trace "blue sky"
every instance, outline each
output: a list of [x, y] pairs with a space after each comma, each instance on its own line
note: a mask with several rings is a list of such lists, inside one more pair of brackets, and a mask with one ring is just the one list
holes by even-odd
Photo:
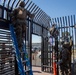
[[59, 17], [71, 15], [76, 14], [76, 0], [32, 0], [35, 4], [39, 6], [42, 10], [46, 12], [49, 16], [54, 18], [55, 17]]
[[[76, 0], [31, 0], [38, 6], [52, 18], [65, 16], [72, 15], [76, 15]], [[35, 42], [40, 42], [41, 41], [40, 37], [33, 36], [33, 37], [32, 41]]]
[[41, 43], [41, 37], [40, 36], [32, 35], [32, 43]]

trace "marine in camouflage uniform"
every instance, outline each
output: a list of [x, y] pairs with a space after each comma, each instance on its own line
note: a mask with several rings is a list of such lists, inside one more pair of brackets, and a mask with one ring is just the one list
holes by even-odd
[[59, 33], [58, 29], [57, 29], [55, 24], [54, 23], [50, 29], [49, 28], [50, 34], [50, 35], [54, 37], [55, 39], [59, 34]]
[[26, 33], [26, 22], [27, 16], [28, 16], [33, 19], [34, 18], [34, 14], [32, 14], [23, 7], [25, 7], [25, 3], [26, 2], [22, 1], [19, 6], [18, 8], [14, 9], [12, 13], [11, 14], [12, 18], [11, 16], [12, 20], [12, 22], [14, 26], [16, 34], [16, 36], [18, 44], [20, 51], [22, 50], [22, 39], [24, 35], [25, 37]]
[[[62, 51], [60, 53], [60, 61], [58, 62], [60, 65], [60, 67], [62, 75], [71, 75], [71, 50], [73, 43], [73, 42], [70, 37], [70, 41], [69, 39], [67, 43], [67, 40], [62, 43]], [[67, 37], [66, 39], [68, 39]]]
[[61, 74], [64, 75], [68, 75], [69, 71], [68, 73], [69, 65], [69, 58], [70, 54], [68, 50], [68, 49], [63, 47], [62, 51], [60, 53], [60, 66]]

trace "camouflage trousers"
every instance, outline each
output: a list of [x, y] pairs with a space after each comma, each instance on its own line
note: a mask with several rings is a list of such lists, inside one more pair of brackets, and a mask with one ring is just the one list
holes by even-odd
[[25, 38], [26, 32], [26, 25], [22, 24], [17, 24], [15, 27], [15, 31], [18, 44], [18, 47], [21, 52], [22, 50], [22, 49], [23, 45], [22, 47], [23, 41], [24, 36]]
[[68, 64], [64, 63], [62, 64], [60, 64], [61, 75], [69, 75], [69, 70], [68, 72], [69, 67]]

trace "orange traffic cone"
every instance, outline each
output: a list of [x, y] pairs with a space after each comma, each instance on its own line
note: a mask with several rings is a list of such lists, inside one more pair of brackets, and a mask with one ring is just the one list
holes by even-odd
[[56, 61], [55, 55], [54, 53], [53, 61], [54, 59], [53, 65], [53, 69], [54, 75], [57, 75], [56, 64], [55, 59]]
[[54, 75], [57, 75], [56, 64], [54, 61], [53, 66]]

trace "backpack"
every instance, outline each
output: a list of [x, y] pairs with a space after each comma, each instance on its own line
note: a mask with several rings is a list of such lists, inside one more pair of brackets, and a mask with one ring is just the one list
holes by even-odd
[[27, 16], [27, 11], [23, 8], [19, 7], [17, 10], [17, 14], [16, 17], [17, 19], [26, 20]]

